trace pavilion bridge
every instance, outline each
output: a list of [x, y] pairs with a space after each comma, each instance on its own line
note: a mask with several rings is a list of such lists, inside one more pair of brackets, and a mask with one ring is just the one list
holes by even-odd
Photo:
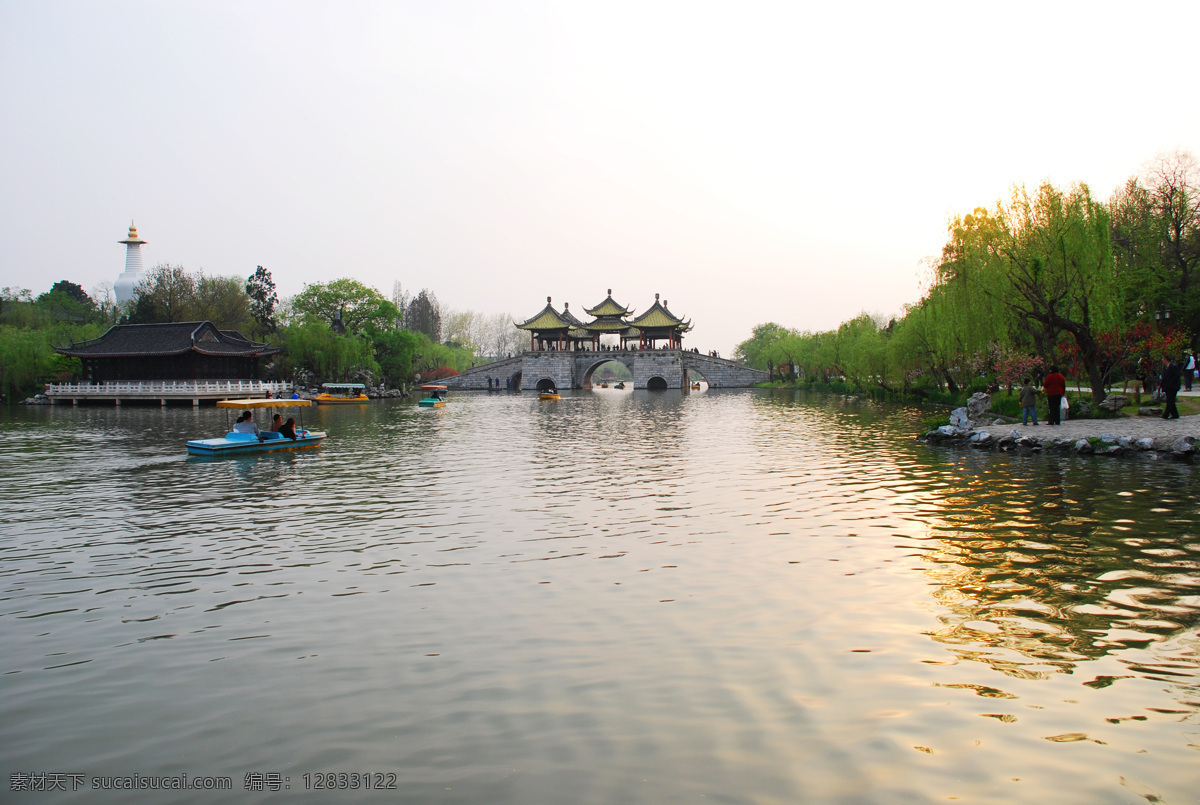
[[439, 381], [454, 389], [477, 390], [499, 389], [534, 390], [550, 387], [561, 389], [592, 389], [594, 372], [602, 365], [612, 360], [623, 364], [633, 376], [632, 387], [636, 389], [686, 389], [690, 387], [689, 370], [700, 375], [710, 388], [727, 388], [748, 387], [767, 380], [768, 374], [734, 361], [682, 349], [659, 349], [602, 351], [584, 350], [556, 351], [529, 351], [469, 369], [456, 376]]
[[515, 326], [530, 333], [530, 349], [524, 353], [471, 369], [445, 381], [447, 386], [464, 389], [500, 389], [591, 388], [594, 371], [611, 360], [623, 364], [632, 375], [634, 389], [690, 388], [689, 371], [698, 374], [712, 388], [746, 387], [769, 379], [767, 373], [727, 360], [683, 348], [683, 336], [692, 330], [692, 322], [670, 312], [667, 302], [655, 294], [654, 304], [641, 315], [634, 315], [633, 309], [615, 302], [610, 288], [606, 299], [585, 312], [594, 318], [586, 324], [571, 313], [567, 303], [561, 312], [554, 308], [550, 296], [543, 311]]

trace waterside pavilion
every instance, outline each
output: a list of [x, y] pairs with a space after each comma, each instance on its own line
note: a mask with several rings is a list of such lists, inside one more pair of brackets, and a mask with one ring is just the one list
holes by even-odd
[[290, 389], [290, 384], [260, 380], [259, 360], [282, 352], [281, 348], [251, 341], [236, 331], [218, 329], [211, 321], [176, 323], [115, 325], [98, 338], [64, 347], [53, 347], [58, 354], [81, 359], [81, 382], [48, 385], [47, 394], [52, 402], [69, 399], [74, 403], [89, 400], [157, 402], [164, 406], [169, 400], [188, 401], [197, 406], [201, 400], [257, 397]]

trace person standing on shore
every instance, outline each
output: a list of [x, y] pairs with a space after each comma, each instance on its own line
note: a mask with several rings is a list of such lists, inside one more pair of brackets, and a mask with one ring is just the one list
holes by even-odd
[[1036, 406], [1037, 402], [1037, 390], [1031, 382], [1029, 377], [1022, 379], [1023, 384], [1020, 390], [1019, 399], [1019, 403], [1022, 408], [1022, 426], [1026, 425], [1031, 416], [1034, 427], [1038, 425]]
[[1178, 365], [1168, 356], [1164, 356], [1165, 367], [1162, 376], [1161, 386], [1166, 398], [1166, 405], [1162, 419], [1180, 419], [1176, 404], [1176, 398], [1181, 386], [1181, 371]]
[[1062, 400], [1065, 394], [1066, 382], [1065, 376], [1060, 373], [1057, 366], [1051, 366], [1050, 371], [1043, 380], [1043, 390], [1047, 397], [1048, 409], [1048, 426], [1061, 425], [1061, 408]]
[[1195, 371], [1197, 367], [1195, 352], [1189, 351], [1185, 356], [1183, 363], [1183, 375], [1184, 387], [1188, 392], [1192, 391], [1192, 383], [1193, 379], [1196, 375]]

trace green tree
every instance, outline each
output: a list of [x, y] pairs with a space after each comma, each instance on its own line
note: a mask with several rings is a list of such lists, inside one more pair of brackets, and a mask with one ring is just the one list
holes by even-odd
[[196, 277], [194, 294], [186, 307], [186, 320], [199, 321], [212, 321], [218, 328], [240, 331], [247, 331], [253, 323], [250, 301], [240, 280], [234, 277], [209, 277], [200, 272]]
[[345, 278], [326, 283], [317, 283], [305, 285], [304, 289], [292, 299], [292, 308], [303, 317], [324, 321], [336, 330], [340, 327], [351, 334], [361, 332], [367, 321], [380, 315], [382, 303], [392, 304], [376, 290], [352, 279]]
[[411, 302], [404, 316], [405, 326], [409, 330], [425, 334], [433, 343], [440, 343], [442, 336], [442, 315], [436, 296], [426, 289], [422, 289], [419, 293]]
[[1158, 301], [1162, 308], [1173, 310], [1174, 317], [1193, 333], [1200, 332], [1200, 258], [1200, 167], [1193, 156], [1183, 151], [1155, 158], [1145, 173], [1152, 211], [1154, 232], [1161, 257], [1161, 274], [1167, 287], [1167, 297]]
[[163, 263], [154, 267], [134, 288], [134, 296], [126, 321], [137, 324], [188, 321], [187, 314], [196, 290], [197, 278], [180, 266]]
[[275, 285], [270, 271], [259, 265], [256, 269], [255, 273], [248, 278], [245, 287], [245, 292], [250, 300], [250, 312], [258, 327], [257, 334], [261, 336], [274, 332], [277, 326], [274, 317], [275, 307], [278, 302]]
[[386, 329], [373, 332], [372, 339], [375, 360], [379, 367], [379, 379], [393, 387], [413, 381], [416, 370], [417, 357], [430, 342], [420, 334], [402, 329]]
[[751, 338], [737, 345], [735, 349], [735, 359], [739, 360], [756, 369], [766, 370], [768, 361], [773, 365], [776, 356], [773, 350], [779, 341], [789, 334], [788, 329], [774, 322], [767, 322], [753, 327]]
[[[1040, 356], [1055, 362], [1054, 347], [1060, 334], [1066, 333], [1074, 340], [1083, 371], [1087, 374], [1095, 403], [1103, 400], [1106, 394], [1103, 366], [1096, 338], [1097, 333], [1117, 321], [1120, 296], [1113, 261], [1109, 215], [1105, 206], [1092, 199], [1086, 185], [1075, 185], [1067, 194], [1046, 183], [1031, 197], [1023, 186], [1014, 189], [1010, 204], [998, 207], [996, 216], [978, 214], [953, 221], [950, 238], [937, 271], [940, 283], [949, 287], [947, 297], [966, 296], [966, 306], [972, 310], [970, 320], [954, 324], [954, 331], [971, 336], [978, 345], [980, 330], [989, 324], [970, 294], [1003, 303], [1013, 318], [1016, 328], [1036, 342]], [[993, 328], [989, 350], [1010, 340], [1003, 331]]]
[[328, 382], [356, 382], [371, 381], [379, 374], [380, 368], [373, 355], [373, 343], [365, 336], [347, 336], [335, 332], [328, 323], [318, 319], [310, 319], [300, 323], [279, 328], [277, 336], [284, 350], [272, 364], [271, 373], [276, 377], [306, 385]]
[[54, 284], [50, 291], [40, 295], [35, 302], [37, 309], [53, 320], [83, 323], [97, 320], [100, 316], [96, 304], [79, 285], [62, 280]]

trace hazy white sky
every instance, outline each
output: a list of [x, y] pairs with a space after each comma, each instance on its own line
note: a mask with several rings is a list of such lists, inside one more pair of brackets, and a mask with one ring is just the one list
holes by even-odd
[[618, 301], [643, 311], [658, 292], [696, 325], [686, 345], [730, 354], [755, 324], [771, 320], [800, 329], [827, 329], [864, 311], [892, 315], [921, 296], [922, 260], [940, 253], [949, 216], [991, 204], [1015, 183], [1086, 181], [1102, 199], [1158, 152], [1182, 148], [1200, 157], [1200, 105], [1196, 101], [1200, 2], [829, 3], [779, 2], [453, 2], [244, 2], [0, 0], [0, 283], [43, 291], [60, 278], [91, 288], [124, 270], [124, 235], [132, 218], [147, 241], [144, 261], [245, 277], [263, 264], [287, 296], [309, 283], [351, 276], [390, 295], [395, 279], [412, 291], [429, 287], [447, 307], [531, 317], [549, 296], [580, 314], [612, 288]]

